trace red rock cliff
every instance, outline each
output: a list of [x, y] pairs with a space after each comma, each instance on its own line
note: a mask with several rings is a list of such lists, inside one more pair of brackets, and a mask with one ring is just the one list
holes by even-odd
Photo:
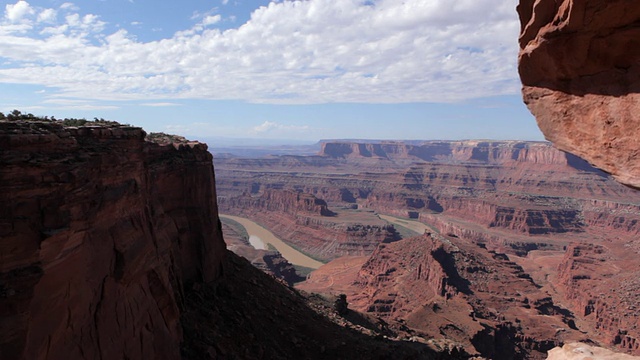
[[220, 276], [224, 245], [219, 226], [211, 155], [204, 144], [192, 143], [161, 146], [144, 140], [145, 134], [141, 129], [130, 127], [91, 127], [67, 128], [51, 123], [16, 123], [0, 122], [0, 353], [2, 358], [21, 359], [103, 358], [158, 359], [179, 359], [182, 328], [179, 321], [185, 285], [195, 282], [210, 281]]
[[277, 212], [282, 212], [293, 215], [301, 214], [307, 215], [331, 216], [335, 214], [329, 210], [325, 201], [309, 194], [291, 190], [282, 190], [268, 189], [260, 196], [252, 196], [246, 195], [241, 197], [228, 199], [221, 197], [220, 202], [220, 207], [234, 207], [258, 210], [258, 211]]
[[523, 163], [533, 164], [569, 166], [581, 169], [589, 167], [584, 161], [572, 155], [557, 150], [544, 142], [494, 141], [469, 140], [465, 141], [436, 141], [412, 142], [377, 142], [367, 143], [345, 142], [323, 142], [319, 156], [334, 158], [368, 158], [387, 159], [396, 161], [401, 160], [455, 163], [471, 163], [496, 164]]
[[564, 0], [521, 0], [518, 8], [521, 24], [519, 64], [519, 71], [523, 85], [523, 98], [546, 137], [561, 149], [576, 154], [602, 169], [613, 174], [620, 182], [640, 188], [640, 164], [637, 160], [638, 152], [637, 142], [639, 125], [640, 95], [640, 8], [635, 0], [590, 0], [586, 1]]
[[[541, 359], [549, 349], [563, 342], [563, 338], [572, 332], [568, 324], [573, 318], [559, 315], [563, 310], [536, 285], [520, 266], [509, 260], [508, 256], [476, 247], [463, 240], [455, 239], [448, 240], [436, 234], [426, 234], [419, 237], [405, 239], [389, 244], [381, 244], [362, 267], [354, 283], [362, 290], [350, 295], [352, 307], [388, 319], [400, 319], [407, 325], [436, 338], [441, 336], [465, 344], [470, 351], [477, 351], [488, 358], [503, 359]], [[558, 328], [566, 329], [567, 333], [556, 332]]]
[[[611, 266], [612, 258], [616, 257], [615, 251], [604, 246], [589, 244], [573, 244], [569, 245], [562, 261], [559, 266], [558, 275], [559, 282], [565, 289], [566, 299], [573, 309], [580, 315], [586, 318], [594, 329], [608, 345], [615, 345], [622, 350], [636, 354], [640, 353], [640, 316], [637, 311], [640, 295], [638, 291], [640, 287], [640, 281], [635, 273], [637, 254], [626, 247], [625, 252], [633, 252], [626, 255], [626, 262], [620, 262], [615, 266]], [[615, 283], [614, 287], [606, 283]], [[610, 264], [604, 267], [600, 264]]]

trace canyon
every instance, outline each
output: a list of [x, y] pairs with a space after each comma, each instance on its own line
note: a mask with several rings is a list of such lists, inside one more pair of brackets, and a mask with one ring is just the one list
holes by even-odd
[[[170, 135], [149, 136], [139, 128], [119, 125], [66, 127], [54, 122], [0, 121], [0, 357], [13, 359], [102, 358], [214, 359], [219, 358], [388, 358], [409, 359], [468, 358], [474, 354], [495, 358], [560, 358], [592, 356], [619, 358], [623, 356], [575, 342], [581, 341], [636, 355], [640, 353], [638, 266], [640, 197], [636, 191], [613, 180], [638, 188], [637, 141], [638, 73], [638, 6], [632, 1], [521, 0], [518, 7], [521, 23], [519, 67], [524, 99], [547, 138], [560, 148], [577, 154], [605, 171], [597, 170], [580, 158], [543, 143], [492, 141], [373, 142], [369, 141], [325, 142], [317, 156], [216, 157], [217, 192], [208, 146]], [[327, 263], [292, 290], [226, 249], [223, 233], [232, 245], [246, 246], [238, 228], [219, 222], [218, 206], [226, 212], [253, 219], [306, 253]], [[251, 252], [245, 252], [275, 276], [297, 283], [300, 274], [275, 253]], [[352, 312], [341, 318], [330, 309], [331, 298], [300, 291], [347, 294]]]
[[[212, 158], [206, 145], [168, 134], [146, 134], [141, 128], [115, 124], [66, 126], [56, 121], [16, 121], [0, 121], [0, 344], [0, 356], [4, 359], [117, 358], [140, 359], [202, 359], [241, 358], [246, 359], [335, 358], [466, 359], [469, 355], [454, 347], [440, 346], [438, 342], [418, 342], [385, 335], [364, 317], [353, 321], [335, 315], [328, 300], [303, 295], [251, 266], [247, 261], [226, 250], [223, 229], [233, 238], [229, 225], [222, 226], [218, 214]], [[286, 276], [291, 268], [282, 259], [273, 254], [269, 258]]]
[[[638, 271], [637, 266], [640, 195], [577, 157], [553, 148], [548, 143], [511, 141], [325, 142], [316, 156], [273, 156], [262, 158], [211, 157], [205, 145], [176, 136], [149, 134], [128, 125], [67, 127], [51, 122], [1, 122], [2, 168], [2, 212], [1, 291], [2, 355], [11, 358], [105, 357], [216, 358], [243, 353], [245, 358], [290, 358], [305, 348], [310, 358], [395, 354], [423, 358], [484, 356], [491, 358], [543, 358], [551, 348], [575, 341], [586, 341], [634, 354], [638, 354]], [[220, 221], [218, 211], [253, 218], [300, 251], [328, 263], [307, 277], [274, 251], [251, 250], [238, 227]], [[347, 295], [353, 318], [335, 316], [327, 299], [339, 294]], [[262, 275], [226, 249], [223, 233], [231, 247], [273, 276]], [[280, 335], [267, 343], [254, 340], [272, 330]], [[255, 292], [262, 287], [274, 296], [265, 301]], [[307, 327], [312, 321], [323, 321], [320, 331]], [[223, 334], [236, 331], [238, 340], [230, 341]], [[284, 312], [282, 319], [260, 315]], [[300, 334], [290, 343], [290, 332]]]
[[[336, 294], [345, 293], [354, 309], [382, 318], [390, 327], [464, 344], [468, 352], [496, 358], [543, 358], [549, 349], [570, 341], [592, 341], [638, 355], [639, 320], [634, 307], [638, 303], [635, 258], [640, 250], [637, 238], [640, 221], [640, 195], [576, 156], [558, 150], [544, 142], [493, 141], [468, 141], [384, 142], [362, 141], [358, 142], [324, 142], [317, 156], [274, 156], [259, 158], [214, 157], [217, 179], [219, 207], [225, 212], [251, 218], [306, 252], [331, 262], [311, 274], [307, 281], [296, 286], [302, 290]], [[426, 224], [422, 233], [410, 230], [412, 221]], [[390, 215], [403, 222], [390, 221]]]

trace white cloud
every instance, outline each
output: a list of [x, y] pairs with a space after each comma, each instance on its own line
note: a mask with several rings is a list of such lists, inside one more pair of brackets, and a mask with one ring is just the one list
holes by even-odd
[[202, 25], [206, 26], [210, 25], [215, 24], [221, 21], [221, 15], [217, 14], [219, 15], [209, 15], [203, 18]]
[[181, 104], [168, 102], [158, 102], [154, 103], [143, 103], [139, 104], [142, 106], [157, 107], [164, 107], [177, 106], [181, 106]]
[[54, 23], [56, 20], [57, 15], [57, 11], [53, 9], [44, 9], [38, 14], [37, 21], [39, 22], [50, 23]]
[[29, 15], [33, 15], [35, 11], [34, 10], [27, 1], [19, 1], [15, 4], [7, 4], [5, 7], [5, 16], [9, 21], [13, 23], [21, 21], [25, 17]]
[[221, 1], [222, 5], [227, 5], [229, 1], [230, 0], [223, 0]]
[[80, 15], [76, 13], [70, 15], [67, 15], [65, 18], [66, 21], [69, 26], [79, 26], [81, 23], [80, 19]]
[[253, 131], [260, 133], [261, 132], [266, 132], [270, 130], [274, 129], [278, 127], [278, 124], [272, 122], [266, 121], [264, 123], [253, 128]]
[[73, 11], [78, 11], [79, 9], [76, 5], [70, 2], [64, 2], [60, 7], [60, 9], [63, 9]]
[[266, 121], [261, 124], [252, 128], [252, 132], [260, 134], [261, 133], [280, 132], [278, 133], [291, 132], [306, 132], [310, 130], [309, 126], [285, 125], [268, 121]]
[[[203, 20], [191, 29], [178, 32], [171, 38], [149, 42], [138, 41], [123, 29], [111, 34], [104, 33], [105, 25], [96, 15], [76, 13], [71, 2], [59, 7], [66, 10], [65, 22], [35, 28], [41, 35], [34, 35], [16, 24], [0, 23], [0, 56], [11, 63], [0, 69], [0, 82], [36, 84], [58, 90], [59, 95], [78, 98], [115, 100], [196, 98], [201, 99], [235, 99], [259, 103], [396, 102], [447, 102], [489, 96], [518, 93], [520, 87], [516, 70], [517, 40], [519, 25], [512, 0], [451, 1], [447, 0], [380, 0], [365, 6], [361, 0], [309, 0], [271, 3], [254, 11], [249, 21], [238, 28], [224, 31], [206, 26], [222, 21], [220, 15], [194, 14]], [[14, 9], [24, 1], [11, 6], [12, 19], [22, 19], [28, 12]], [[8, 5], [5, 17], [10, 20]]]
[[62, 34], [69, 30], [69, 26], [65, 24], [65, 25], [49, 27], [44, 27], [46, 28], [42, 29], [40, 33], [43, 35], [51, 35]]

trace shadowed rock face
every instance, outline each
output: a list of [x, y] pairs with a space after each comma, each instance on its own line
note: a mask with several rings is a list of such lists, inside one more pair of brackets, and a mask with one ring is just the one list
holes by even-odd
[[220, 276], [225, 247], [217, 218], [212, 160], [205, 144], [189, 143], [160, 145], [144, 141], [145, 133], [139, 127], [91, 127], [67, 128], [51, 123], [0, 122], [0, 326], [0, 357], [10, 359], [115, 358], [146, 359], [179, 359], [183, 331], [180, 319], [185, 289], [192, 283], [213, 281]]
[[[437, 344], [391, 341], [376, 335], [375, 328], [356, 330], [344, 321], [338, 322], [321, 301], [304, 298], [225, 250], [217, 209], [212, 160], [205, 145], [170, 136], [153, 137], [155, 142], [146, 141], [142, 129], [125, 126], [65, 128], [52, 122], [0, 122], [0, 359], [293, 359], [355, 359], [359, 358], [430, 359], [469, 358], [454, 347], [445, 349]], [[313, 198], [301, 196], [299, 205], [313, 210], [316, 203]]]
[[592, 0], [586, 1], [564, 0], [521, 0], [518, 8], [521, 24], [519, 70], [523, 85], [523, 99], [535, 117], [544, 135], [560, 149], [574, 153], [611, 174], [623, 183], [640, 189], [640, 164], [637, 160], [640, 150], [637, 145], [640, 121], [640, 21], [640, 8], [634, 0]]

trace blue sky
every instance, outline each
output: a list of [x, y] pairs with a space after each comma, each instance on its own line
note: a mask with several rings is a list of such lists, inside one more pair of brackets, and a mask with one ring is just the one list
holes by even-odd
[[57, 117], [101, 117], [144, 127], [148, 131], [162, 131], [198, 138], [228, 137], [266, 139], [314, 140], [336, 138], [405, 139], [507, 139], [540, 140], [544, 139], [519, 96], [520, 86], [516, 71], [518, 23], [514, 0], [375, 0], [318, 0], [296, 1], [236, 0], [184, 0], [180, 1], [118, 0], [62, 1], [58, 0], [0, 1], [0, 112], [18, 109], [38, 115], [53, 115]]

